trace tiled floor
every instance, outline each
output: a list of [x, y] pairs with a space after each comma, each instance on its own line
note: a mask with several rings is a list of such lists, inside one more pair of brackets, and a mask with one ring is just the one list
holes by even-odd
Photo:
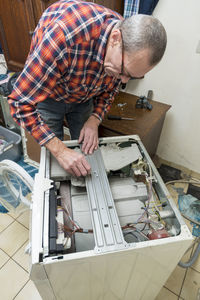
[[[17, 216], [5, 214], [0, 214], [0, 287], [1, 285], [0, 299], [5, 300], [10, 300], [14, 299], [19, 300], [41, 300], [40, 296], [33, 284], [29, 279], [29, 270], [28, 255], [24, 252], [29, 239], [29, 211], [22, 214]], [[200, 300], [200, 256], [198, 260], [190, 269], [184, 269], [178, 266], [175, 269], [167, 281], [157, 297], [156, 300], [176, 300], [180, 299], [191, 300]], [[171, 186], [168, 187], [175, 201], [177, 201], [177, 191]], [[187, 188], [187, 184], [178, 184], [178, 186]], [[186, 255], [187, 259], [191, 254], [192, 248]]]
[[5, 300], [17, 299], [18, 300], [25, 300], [30, 299], [37, 300], [41, 300], [40, 296], [33, 284], [29, 279], [29, 259], [28, 254], [25, 253], [25, 249], [28, 243], [29, 239], [29, 211], [17, 216], [5, 214], [0, 214], [0, 284], [1, 288], [0, 299]]

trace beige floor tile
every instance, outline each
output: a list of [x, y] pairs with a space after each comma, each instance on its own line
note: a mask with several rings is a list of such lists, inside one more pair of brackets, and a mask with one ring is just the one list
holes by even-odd
[[25, 227], [29, 229], [29, 222], [30, 210], [28, 210], [26, 211], [20, 215], [17, 219], [17, 221], [24, 225]]
[[8, 261], [10, 257], [0, 249], [0, 269], [6, 262], [7, 261]]
[[178, 296], [174, 294], [170, 291], [164, 287], [163, 287], [158, 295], [155, 300], [178, 300]]
[[29, 280], [27, 284], [25, 286], [16, 297], [15, 300], [42, 300], [42, 299], [39, 294], [35, 286], [32, 282], [32, 281]]
[[22, 225], [15, 221], [1, 233], [0, 234], [0, 248], [4, 250], [7, 254], [11, 256], [28, 240], [29, 236], [29, 231], [23, 226]]
[[196, 271], [189, 268], [187, 272], [183, 287], [181, 293], [181, 297], [185, 300], [195, 300], [197, 299], [197, 295], [200, 288], [200, 273], [196, 272]]
[[165, 288], [166, 287], [171, 291], [177, 295], [179, 295], [186, 271], [187, 270], [182, 268], [178, 266], [177, 266], [165, 284]]
[[18, 211], [14, 212], [10, 212], [8, 213], [11, 217], [15, 219], [19, 218], [22, 214], [30, 210], [24, 205], [22, 204], [18, 207]]
[[10, 216], [7, 214], [0, 213], [0, 232], [1, 232], [9, 225], [13, 222], [14, 222], [14, 219]]
[[10, 212], [8, 213], [12, 218], [17, 219], [22, 213], [21, 212], [15, 213]]
[[23, 267], [23, 268], [29, 272], [29, 254], [24, 252], [26, 251], [25, 250], [28, 244], [28, 240], [12, 257], [13, 261], [14, 260]]
[[14, 297], [26, 283], [28, 280], [28, 273], [25, 271], [11, 259], [1, 268], [0, 273], [1, 293], [0, 295], [1, 299], [8, 300], [13, 300]]

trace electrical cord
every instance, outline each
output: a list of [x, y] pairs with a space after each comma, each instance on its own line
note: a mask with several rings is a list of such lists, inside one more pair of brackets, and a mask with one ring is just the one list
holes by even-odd
[[179, 179], [181, 180], [174, 180], [166, 182], [165, 185], [167, 185], [175, 183], [182, 183], [195, 184], [200, 185], [200, 181], [198, 179], [194, 180], [196, 179], [190, 180], [185, 180]]

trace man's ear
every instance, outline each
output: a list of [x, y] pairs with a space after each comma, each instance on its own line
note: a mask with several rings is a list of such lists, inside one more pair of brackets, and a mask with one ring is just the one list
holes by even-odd
[[121, 45], [121, 31], [118, 29], [113, 29], [111, 32], [110, 41], [110, 45], [113, 47], [120, 43]]

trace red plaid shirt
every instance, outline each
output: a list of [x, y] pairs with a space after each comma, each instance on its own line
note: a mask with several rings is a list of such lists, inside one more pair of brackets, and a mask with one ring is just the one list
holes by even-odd
[[33, 36], [29, 54], [23, 70], [16, 82], [13, 90], [8, 99], [10, 106], [11, 114], [18, 124], [27, 129], [42, 146], [45, 143], [55, 136], [49, 128], [43, 121], [37, 110], [37, 103], [43, 101], [49, 96], [57, 101], [64, 99], [66, 103], [75, 102], [84, 102], [92, 98], [94, 99], [94, 109], [93, 114], [102, 119], [105, 113], [109, 110], [115, 95], [119, 91], [120, 80], [105, 74], [103, 65], [107, 40], [113, 27], [122, 17], [118, 14], [102, 6], [77, 0], [71, 1], [62, 0], [55, 3], [48, 8], [43, 14], [37, 26]]

